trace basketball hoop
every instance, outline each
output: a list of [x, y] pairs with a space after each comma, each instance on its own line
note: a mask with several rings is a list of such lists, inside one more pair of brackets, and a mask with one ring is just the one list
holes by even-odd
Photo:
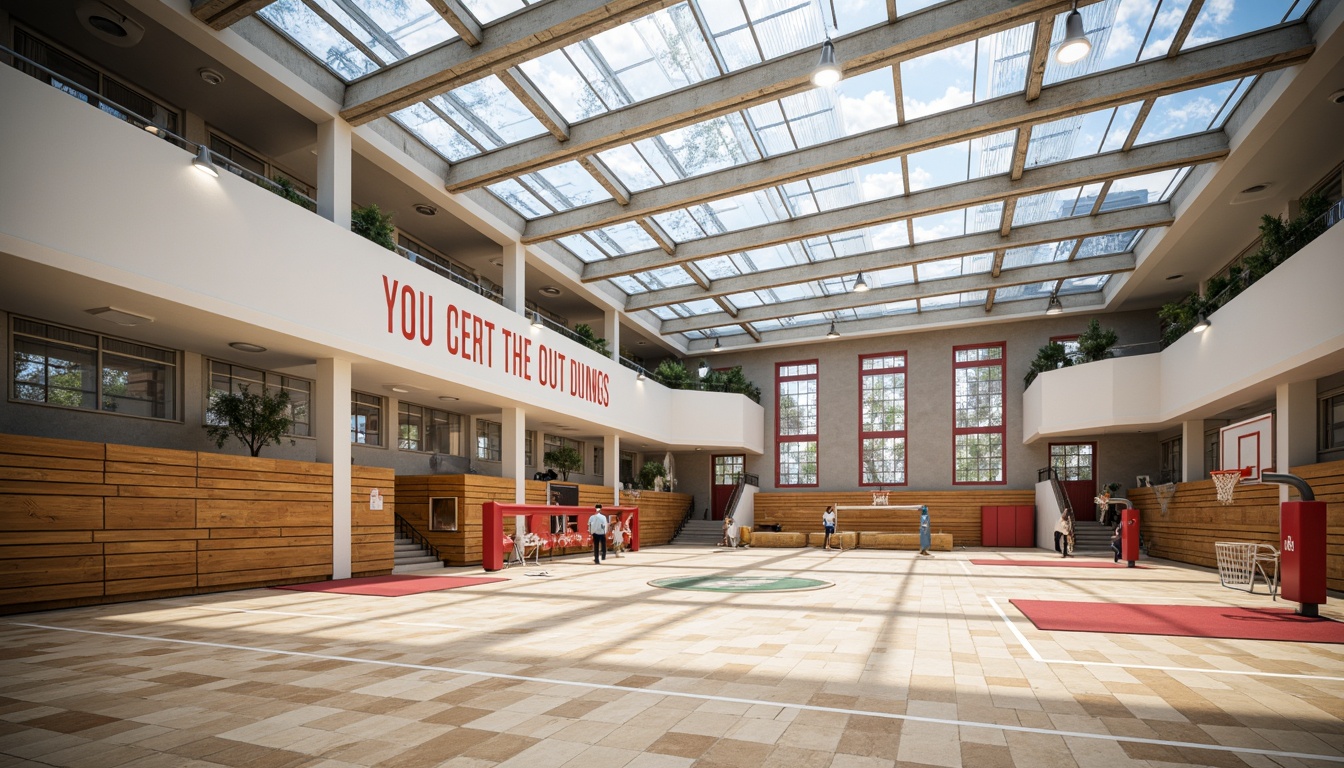
[[887, 506], [889, 493], [890, 492], [882, 491], [880, 492], [872, 492], [872, 506]]
[[1153, 490], [1159, 503], [1162, 515], [1165, 518], [1168, 512], [1168, 506], [1176, 491], [1176, 484], [1171, 483], [1164, 484], [1153, 486]]
[[1225, 505], [1231, 505], [1234, 500], [1235, 489], [1243, 475], [1243, 470], [1237, 469], [1229, 470], [1212, 470], [1210, 474], [1215, 486], [1218, 501]]

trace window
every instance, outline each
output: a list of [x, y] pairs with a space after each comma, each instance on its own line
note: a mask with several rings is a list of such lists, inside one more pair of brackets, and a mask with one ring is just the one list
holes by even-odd
[[1321, 457], [1322, 461], [1333, 460], [1339, 455], [1335, 452], [1344, 452], [1344, 392], [1336, 392], [1320, 399], [1320, 414], [1318, 431], [1319, 437], [1319, 451], [1323, 454], [1332, 454], [1330, 458]]
[[525, 466], [537, 467], [535, 452], [537, 434], [535, 430], [525, 430]]
[[1206, 432], [1204, 436], [1204, 474], [1207, 478], [1211, 471], [1220, 469], [1221, 434], [1219, 429], [1213, 429]]
[[901, 352], [860, 356], [860, 485], [902, 485], [906, 483], [906, 355]]
[[604, 477], [605, 467], [605, 455], [603, 446], [594, 446], [593, 451], [593, 457], [592, 474], [598, 477]]
[[383, 400], [380, 396], [352, 392], [351, 409], [351, 443], [373, 446], [382, 446], [381, 431]]
[[1173, 439], [1164, 441], [1160, 444], [1160, 483], [1177, 483], [1182, 482], [1182, 439], [1178, 437]]
[[1004, 343], [996, 343], [982, 346], [954, 348], [954, 484], [1006, 482], [1005, 447], [1005, 416]]
[[[543, 465], [545, 462], [545, 454], [564, 448], [570, 448], [577, 452], [582, 461], [584, 454], [584, 446], [581, 442], [555, 435], [548, 434], [544, 436], [543, 457]], [[584, 469], [580, 468], [577, 472], [582, 473]]]
[[637, 458], [635, 452], [621, 452], [619, 464], [620, 482], [624, 485], [633, 485], [635, 481], [634, 468]]
[[818, 484], [818, 369], [817, 360], [776, 364], [777, 465], [776, 486], [814, 486]]
[[399, 402], [399, 412], [398, 447], [403, 450], [448, 454], [458, 456], [464, 456], [462, 415], [403, 402]]
[[1061, 481], [1088, 481], [1093, 480], [1093, 465], [1094, 443], [1071, 443], [1069, 444], [1053, 444], [1049, 446], [1051, 467], [1055, 470], [1057, 478]]
[[454, 532], [458, 530], [457, 497], [430, 497], [429, 502], [430, 507], [429, 524], [429, 530]]
[[1051, 337], [1049, 341], [1053, 343], [1058, 343], [1064, 347], [1066, 355], [1071, 362], [1078, 362], [1078, 356], [1080, 351], [1079, 338], [1078, 334]]
[[482, 419], [476, 419], [476, 448], [475, 455], [477, 459], [497, 462], [502, 460], [502, 424]]
[[13, 351], [12, 396], [14, 400], [71, 408], [104, 411], [127, 415], [169, 420], [177, 418], [178, 352], [46, 323], [15, 317], [12, 324], [11, 347]]
[[[312, 382], [306, 380], [217, 361], [209, 361], [209, 385], [206, 397], [212, 400], [217, 393], [240, 393], [244, 387], [255, 394], [263, 390], [273, 393], [286, 392], [291, 398], [285, 415], [293, 421], [287, 434], [294, 436], [311, 436], [310, 410], [312, 391]], [[206, 422], [211, 423], [207, 413]]]

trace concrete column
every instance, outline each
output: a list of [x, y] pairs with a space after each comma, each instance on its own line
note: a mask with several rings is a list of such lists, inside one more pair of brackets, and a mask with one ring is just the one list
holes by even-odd
[[319, 214], [347, 230], [351, 227], [352, 183], [352, 127], [339, 117], [318, 125], [317, 158], [317, 201]]
[[350, 578], [352, 561], [351, 474], [352, 452], [350, 438], [351, 363], [348, 359], [320, 358], [317, 362], [317, 380], [314, 387], [312, 421], [315, 440], [317, 462], [332, 464], [333, 579]]
[[620, 454], [620, 439], [618, 435], [607, 434], [603, 436], [604, 458], [604, 476], [608, 485], [613, 488], [613, 495], [612, 504], [620, 504], [620, 493], [621, 485], [619, 468]]
[[521, 243], [515, 242], [504, 246], [502, 255], [503, 267], [503, 277], [504, 307], [521, 314], [526, 314], [526, 306], [525, 291], [526, 287], [525, 274], [525, 246]]
[[1182, 422], [1182, 482], [1189, 482], [1207, 479], [1205, 472], [1205, 422], [1200, 420]]
[[[1316, 455], [1317, 386], [1314, 379], [1278, 385], [1276, 389], [1275, 440], [1275, 467], [1277, 472], [1284, 473], [1291, 472], [1291, 467], [1315, 463]], [[1280, 501], [1288, 500], [1288, 486], [1280, 486]]]
[[501, 421], [501, 477], [515, 479], [515, 503], [526, 503], [526, 493], [525, 440], [526, 436], [525, 421], [526, 413], [519, 407], [506, 407], [502, 410]]
[[619, 313], [614, 308], [610, 308], [605, 311], [604, 318], [604, 336], [607, 340], [610, 358], [618, 362], [620, 358], [620, 332]]

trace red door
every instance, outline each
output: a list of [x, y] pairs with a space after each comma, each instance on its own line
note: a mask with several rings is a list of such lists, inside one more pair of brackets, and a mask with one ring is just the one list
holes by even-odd
[[1051, 443], [1050, 447], [1050, 463], [1056, 472], [1064, 492], [1072, 507], [1077, 521], [1096, 521], [1096, 510], [1094, 499], [1097, 494], [1097, 485], [1095, 477], [1095, 443]]
[[713, 457], [712, 500], [712, 519], [722, 521], [733, 492], [744, 469], [745, 455], [721, 455]]

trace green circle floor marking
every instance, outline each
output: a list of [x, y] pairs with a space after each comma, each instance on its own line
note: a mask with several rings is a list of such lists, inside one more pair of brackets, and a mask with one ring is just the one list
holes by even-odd
[[652, 586], [669, 589], [720, 592], [769, 592], [814, 590], [830, 587], [833, 583], [815, 579], [792, 577], [770, 577], [724, 576], [711, 575], [710, 576], [676, 577], [658, 579], [648, 582]]

